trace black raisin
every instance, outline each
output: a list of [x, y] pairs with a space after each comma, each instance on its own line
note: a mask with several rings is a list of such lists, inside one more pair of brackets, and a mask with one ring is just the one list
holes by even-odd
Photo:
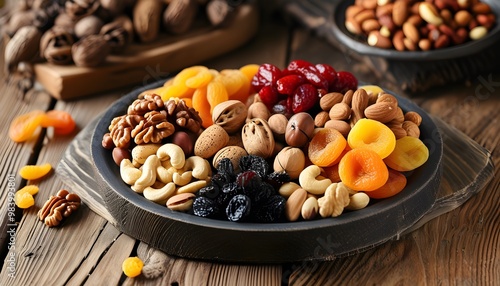
[[243, 172], [252, 170], [258, 173], [261, 178], [266, 178], [267, 174], [271, 173], [271, 168], [267, 161], [263, 158], [259, 156], [253, 155], [246, 155], [248, 156], [244, 156], [240, 159], [239, 166], [241, 171]]
[[291, 180], [289, 174], [285, 171], [279, 171], [277, 172], [273, 172], [268, 175], [266, 179], [267, 179], [267, 182], [271, 184], [275, 189], [279, 189], [279, 187], [285, 183], [290, 182]]
[[196, 197], [193, 203], [193, 207], [192, 207], [194, 215], [202, 217], [213, 218], [219, 216], [220, 212], [220, 210], [216, 203], [213, 200], [206, 197]]
[[262, 183], [261, 177], [254, 171], [244, 171], [246, 172], [239, 173], [236, 179], [236, 183], [241, 187], [242, 187], [243, 193], [244, 194], [251, 197], [254, 192], [254, 190], [258, 188]]
[[224, 158], [220, 160], [217, 167], [217, 171], [220, 173], [234, 174], [234, 169], [230, 159], [228, 158]]
[[226, 209], [226, 213], [228, 220], [236, 222], [245, 220], [245, 218], [247, 218], [251, 211], [251, 202], [250, 198], [244, 195], [240, 194], [235, 196], [230, 200]]
[[234, 182], [230, 183], [228, 183], [223, 186], [220, 193], [218, 199], [217, 197], [217, 202], [220, 206], [225, 207], [226, 207], [228, 203], [235, 195], [243, 193], [242, 192], [242, 188], [239, 186]]
[[220, 192], [220, 187], [217, 185], [215, 184], [211, 184], [202, 188], [198, 191], [198, 196], [205, 197], [210, 199], [214, 199], [218, 197]]
[[258, 205], [265, 204], [271, 196], [276, 194], [276, 192], [273, 186], [267, 183], [263, 182], [258, 186], [258, 187], [253, 190], [253, 196], [250, 196], [253, 202]]
[[286, 200], [282, 196], [278, 195], [274, 195], [269, 198], [265, 204], [261, 205], [254, 211], [253, 215], [254, 219], [258, 222], [267, 223], [278, 222], [282, 220], [285, 208]]

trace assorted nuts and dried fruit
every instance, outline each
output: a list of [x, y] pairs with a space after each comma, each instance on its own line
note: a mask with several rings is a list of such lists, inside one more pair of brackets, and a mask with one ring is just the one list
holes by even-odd
[[93, 67], [103, 64], [109, 54], [115, 54], [123, 52], [132, 42], [149, 43], [161, 37], [186, 33], [192, 30], [196, 19], [204, 18], [206, 27], [224, 25], [230, 19], [238, 5], [244, 1], [202, 0], [125, 0], [67, 0], [65, 1], [16, 1], [15, 5], [0, 19], [1, 29], [11, 38], [6, 45], [5, 54], [5, 65], [10, 72], [17, 71], [19, 63], [46, 61], [53, 64], [62, 65], [76, 64], [76, 66]]
[[345, 27], [349, 32], [362, 38], [371, 46], [387, 49], [395, 49], [399, 51], [425, 51], [444, 48], [484, 38], [496, 24], [497, 19], [490, 6], [478, 0], [356, 0], [354, 4], [347, 8], [345, 14]]
[[134, 191], [141, 194], [147, 199], [165, 206], [172, 210], [191, 213], [197, 216], [235, 221], [272, 222], [305, 220], [339, 216], [345, 211], [355, 211], [366, 207], [374, 200], [387, 198], [402, 192], [406, 185], [406, 173], [423, 165], [429, 157], [428, 147], [419, 139], [422, 117], [415, 111], [404, 112], [399, 106], [397, 98], [376, 86], [359, 86], [356, 78], [348, 72], [338, 71], [326, 64], [314, 65], [304, 60], [294, 60], [283, 70], [271, 64], [247, 65], [240, 68], [218, 71], [202, 66], [193, 66], [183, 70], [160, 87], [140, 94], [127, 109], [126, 114], [115, 117], [110, 123], [109, 132], [103, 135], [102, 146], [112, 151], [110, 155], [120, 168], [121, 179]]

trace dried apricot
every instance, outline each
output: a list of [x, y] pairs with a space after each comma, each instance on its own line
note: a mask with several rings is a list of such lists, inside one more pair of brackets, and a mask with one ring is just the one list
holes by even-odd
[[38, 186], [34, 185], [26, 185], [26, 186], [17, 191], [16, 193], [28, 193], [32, 195], [33, 195], [37, 194], [39, 190]]
[[261, 65], [255, 64], [247, 64], [247, 65], [240, 67], [240, 69], [239, 70], [246, 76], [249, 81], [250, 83], [257, 72], [260, 66]]
[[229, 96], [230, 97], [233, 95], [244, 85], [246, 77], [241, 71], [234, 69], [227, 69], [220, 71], [220, 79], [224, 85], [226, 89]]
[[337, 159], [343, 152], [347, 144], [346, 140], [340, 132], [334, 129], [325, 128], [320, 130], [314, 135], [309, 144], [308, 149], [308, 156], [312, 163], [320, 167], [325, 167], [333, 165]]
[[212, 80], [207, 86], [207, 99], [210, 105], [210, 111], [211, 113], [217, 104], [227, 101], [229, 98], [227, 91], [224, 85], [221, 81], [217, 80]]
[[205, 87], [213, 78], [213, 74], [207, 69], [199, 72], [194, 76], [186, 80], [185, 85], [190, 88], [196, 89], [197, 88]]
[[384, 160], [388, 167], [401, 172], [410, 171], [415, 169], [419, 167], [424, 164], [427, 160], [429, 156], [429, 151], [425, 144], [418, 138], [409, 136], [405, 136], [397, 140], [394, 151], [386, 158]]
[[41, 122], [41, 127], [53, 127], [55, 133], [61, 135], [65, 135], [69, 134], [75, 130], [76, 124], [70, 113], [60, 110], [50, 110], [45, 113]]
[[396, 144], [396, 139], [394, 134], [391, 129], [382, 123], [375, 120], [363, 118], [358, 121], [352, 128], [348, 135], [347, 140], [349, 146], [353, 149], [361, 147], [370, 149], [375, 152], [383, 159], [393, 152]]
[[25, 209], [30, 207], [34, 205], [34, 200], [33, 195], [32, 195], [28, 192], [16, 192], [14, 195], [14, 201], [17, 207], [18, 206], [20, 208]]
[[366, 193], [370, 198], [379, 199], [387, 198], [395, 195], [401, 192], [405, 187], [407, 183], [407, 179], [401, 172], [390, 169], [388, 169], [389, 175], [387, 182], [381, 187], [375, 190], [367, 192]]
[[142, 272], [142, 269], [144, 265], [143, 261], [139, 258], [137, 257], [128, 257], [123, 261], [122, 265], [122, 269], [124, 273], [126, 276], [131, 278], [139, 276]]
[[23, 179], [30, 180], [35, 180], [41, 178], [46, 175], [50, 172], [52, 168], [51, 164], [47, 163], [46, 164], [40, 165], [28, 165], [24, 166], [20, 169], [19, 174]]
[[336, 164], [335, 165], [327, 167], [323, 167], [322, 170], [323, 170], [321, 174], [322, 175], [332, 181], [332, 183], [337, 183], [341, 181], [339, 173], [339, 166], [340, 165]]
[[350, 188], [357, 191], [373, 191], [383, 186], [387, 181], [389, 175], [387, 167], [381, 157], [373, 150], [366, 148], [357, 148], [349, 151], [344, 155], [339, 164], [339, 175], [343, 183]]
[[32, 137], [35, 132], [40, 126], [44, 115], [44, 111], [39, 110], [35, 110], [28, 113], [21, 115], [17, 117], [11, 122], [9, 130], [9, 137], [15, 142], [22, 142], [26, 141]]
[[196, 89], [193, 95], [192, 100], [192, 107], [196, 110], [198, 111], [199, 115], [202, 120], [202, 125], [205, 129], [206, 128], [213, 124], [210, 108], [210, 105], [207, 98], [207, 87], [202, 87], [204, 88], [200, 88]]

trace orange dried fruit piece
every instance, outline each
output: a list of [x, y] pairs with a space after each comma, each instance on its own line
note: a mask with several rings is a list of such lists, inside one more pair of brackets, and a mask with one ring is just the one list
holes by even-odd
[[213, 124], [212, 117], [210, 109], [210, 105], [207, 98], [207, 89], [205, 86], [204, 88], [200, 88], [196, 89], [193, 95], [192, 100], [192, 107], [197, 111], [199, 115], [202, 120], [202, 125], [205, 129], [206, 128]]
[[393, 152], [396, 144], [396, 139], [394, 134], [389, 127], [378, 121], [370, 119], [364, 118], [358, 121], [352, 128], [348, 135], [347, 141], [351, 149], [364, 147], [370, 149], [378, 154], [383, 159]]
[[365, 192], [369, 197], [375, 199], [381, 199], [391, 197], [401, 192], [405, 187], [407, 183], [407, 178], [400, 172], [392, 169], [388, 169], [389, 175], [387, 182], [381, 187], [373, 191]]
[[428, 159], [429, 155], [429, 151], [426, 145], [418, 138], [409, 136], [406, 136], [401, 138], [396, 141], [396, 145], [394, 151], [386, 158], [384, 160], [388, 167], [401, 172], [410, 171], [415, 169], [419, 167], [425, 163]]
[[183, 84], [185, 85], [187, 80], [195, 76], [201, 72], [204, 71], [208, 71], [208, 68], [204, 66], [192, 66], [184, 69], [177, 74], [173, 79], [173, 85]]
[[336, 183], [341, 182], [340, 176], [339, 173], [339, 166], [340, 165], [336, 164], [335, 165], [327, 167], [323, 167], [322, 170], [323, 170], [321, 174], [322, 175], [332, 181], [332, 183]]
[[19, 116], [18, 116], [11, 122], [9, 130], [9, 136], [13, 141], [18, 143], [26, 141], [30, 139], [38, 128], [40, 127], [44, 116], [44, 111], [39, 110], [35, 110]]
[[41, 127], [53, 127], [56, 134], [65, 135], [69, 134], [75, 130], [76, 124], [70, 113], [60, 110], [50, 110], [44, 114], [41, 123]]
[[212, 80], [207, 86], [207, 99], [210, 105], [210, 111], [211, 113], [217, 104], [227, 101], [229, 98], [227, 91], [223, 83], [219, 80]]
[[16, 205], [17, 206], [22, 209], [26, 209], [34, 205], [34, 200], [33, 195], [32, 195], [28, 192], [16, 192], [14, 195], [14, 201]]
[[347, 144], [346, 140], [342, 134], [338, 130], [327, 128], [325, 128], [318, 131], [313, 137], [309, 143], [308, 150], [308, 156], [312, 163], [320, 167], [325, 167], [334, 165], [337, 158], [341, 155], [345, 148]]
[[357, 148], [349, 151], [344, 155], [339, 164], [339, 175], [343, 183], [350, 188], [357, 191], [373, 191], [383, 186], [387, 182], [389, 174], [388, 169], [381, 157], [373, 150], [366, 148]]
[[34, 180], [39, 179], [46, 175], [51, 171], [52, 167], [50, 163], [45, 163], [47, 164], [39, 165], [28, 165], [24, 166], [19, 170], [19, 174], [23, 179], [30, 180]]
[[124, 273], [126, 276], [131, 278], [139, 276], [142, 272], [142, 271], [144, 264], [142, 260], [140, 258], [136, 257], [128, 257], [123, 261], [122, 265], [122, 269]]
[[251, 82], [256, 73], [258, 72], [259, 66], [258, 64], [249, 64], [242, 66], [239, 70], [245, 75], [250, 82]]
[[165, 87], [160, 90], [159, 91], [158, 95], [160, 95], [163, 101], [167, 101], [172, 98], [174, 97], [183, 98], [188, 98], [192, 96], [194, 92], [194, 89], [189, 88], [183, 83], [178, 83], [180, 84], [176, 84], [170, 85]]
[[207, 85], [213, 78], [213, 74], [207, 69], [199, 72], [195, 75], [187, 79], [185, 83], [186, 86], [194, 89], [203, 87]]
[[233, 94], [234, 94], [239, 90], [240, 90], [245, 83], [246, 77], [241, 71], [233, 69], [226, 69], [221, 71], [220, 70], [220, 75], [218, 78], [221, 80], [225, 87], [230, 98]]
[[26, 185], [26, 186], [17, 191], [16, 193], [28, 193], [32, 195], [33, 195], [37, 194], [39, 190], [38, 186], [34, 185]]

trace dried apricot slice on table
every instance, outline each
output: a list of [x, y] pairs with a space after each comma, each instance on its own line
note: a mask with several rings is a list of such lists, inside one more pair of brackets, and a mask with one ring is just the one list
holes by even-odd
[[50, 172], [52, 168], [51, 164], [47, 163], [46, 164], [40, 165], [28, 165], [24, 166], [19, 170], [19, 174], [23, 179], [30, 180], [35, 180], [41, 178], [46, 175]]
[[339, 175], [343, 183], [350, 188], [357, 191], [373, 191], [383, 186], [387, 181], [389, 176], [388, 169], [381, 157], [373, 150], [366, 148], [357, 148], [349, 151], [344, 155], [339, 164]]
[[396, 145], [394, 151], [386, 158], [384, 160], [388, 167], [401, 172], [410, 171], [415, 169], [419, 167], [424, 164], [427, 160], [429, 156], [429, 151], [425, 144], [418, 138], [409, 136], [406, 136], [401, 138], [396, 141]]
[[11, 122], [9, 130], [9, 136], [13, 141], [18, 143], [23, 142], [29, 140], [40, 126], [44, 115], [44, 111], [39, 110], [35, 110], [28, 113], [21, 115], [17, 117]]
[[370, 149], [378, 154], [382, 158], [389, 156], [394, 149], [396, 144], [396, 139], [394, 134], [389, 127], [378, 121], [364, 118], [359, 120], [353, 127], [349, 133], [347, 139], [349, 146], [353, 149], [361, 147]]
[[312, 163], [320, 167], [325, 167], [329, 166], [334, 165], [337, 159], [343, 152], [347, 144], [346, 140], [340, 132], [334, 129], [326, 128], [320, 130], [314, 135], [309, 144], [308, 149], [308, 156]]
[[60, 110], [50, 110], [45, 113], [41, 122], [41, 127], [53, 127], [56, 134], [61, 135], [66, 135], [74, 131], [76, 124], [70, 113]]

